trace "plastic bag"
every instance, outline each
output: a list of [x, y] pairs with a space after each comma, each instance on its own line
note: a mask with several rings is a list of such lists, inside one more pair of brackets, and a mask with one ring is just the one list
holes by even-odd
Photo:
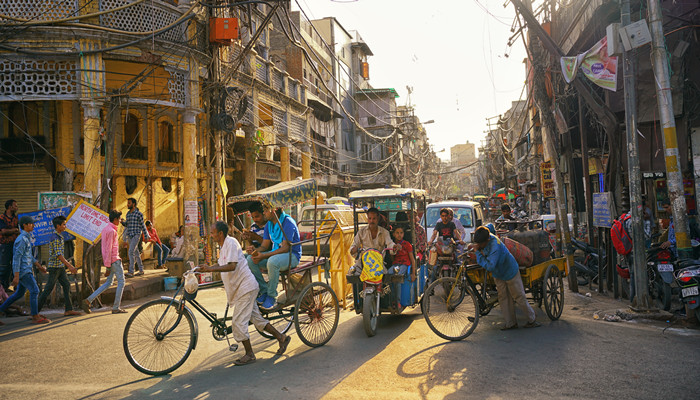
[[194, 294], [198, 290], [199, 284], [198, 280], [194, 273], [189, 271], [184, 274], [185, 283], [184, 286], [186, 292], [190, 294]]

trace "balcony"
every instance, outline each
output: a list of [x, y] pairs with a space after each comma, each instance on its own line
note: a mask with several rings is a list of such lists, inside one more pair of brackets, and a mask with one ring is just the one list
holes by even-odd
[[[44, 152], [36, 143], [32, 142], [24, 136], [20, 137], [4, 138], [0, 139], [0, 158], [10, 163], [25, 162], [30, 162], [43, 159], [45, 155]], [[42, 136], [31, 137], [42, 146], [46, 147], [46, 138]]]
[[126, 144], [122, 144], [121, 150], [122, 158], [126, 159], [139, 160], [148, 160], [148, 148], [144, 146], [133, 145]]
[[178, 152], [167, 150], [159, 150], [157, 160], [161, 163], [165, 162], [170, 163], [179, 163], [180, 161], [180, 153]]

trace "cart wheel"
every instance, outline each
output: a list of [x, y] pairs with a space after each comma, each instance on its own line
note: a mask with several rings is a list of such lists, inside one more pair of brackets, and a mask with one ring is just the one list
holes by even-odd
[[339, 305], [337, 297], [333, 290], [328, 284], [321, 282], [313, 282], [302, 289], [294, 310], [294, 322], [296, 331], [303, 343], [311, 347], [318, 347], [323, 345], [329, 341], [336, 331], [339, 319]]
[[564, 289], [562, 275], [558, 268], [554, 265], [550, 265], [547, 269], [544, 276], [543, 289], [542, 297], [544, 302], [545, 312], [551, 320], [558, 320], [563, 310], [564, 298]]
[[[423, 298], [423, 315], [428, 325], [435, 334], [445, 339], [455, 341], [461, 340], [470, 335], [478, 324], [479, 316], [479, 308], [476, 298], [473, 293], [454, 278], [447, 277], [438, 279], [431, 284], [426, 291]], [[449, 287], [450, 291], [445, 291], [445, 287]]]
[[[270, 324], [279, 332], [283, 334], [287, 333], [291, 327], [293, 323], [292, 315], [291, 315], [288, 310], [286, 315], [283, 310], [279, 310], [268, 314], [262, 313], [262, 316], [266, 319], [268, 319]], [[259, 329], [256, 325], [256, 329], [260, 335], [267, 339], [275, 339], [275, 337], [266, 331]]]
[[363, 325], [367, 336], [371, 337], [376, 335], [378, 316], [376, 310], [377, 293], [372, 293], [370, 294], [365, 294], [363, 300]]

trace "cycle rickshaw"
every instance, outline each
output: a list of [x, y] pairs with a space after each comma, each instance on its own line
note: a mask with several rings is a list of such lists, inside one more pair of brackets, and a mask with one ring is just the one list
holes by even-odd
[[[198, 339], [198, 326], [192, 308], [196, 310], [211, 324], [213, 338], [219, 341], [228, 340], [232, 327], [226, 323], [231, 320], [228, 305], [222, 318], [210, 312], [195, 299], [197, 292], [191, 294], [184, 291], [184, 278], [173, 297], [162, 296], [161, 298], [144, 304], [135, 311], [129, 319], [124, 330], [123, 345], [127, 358], [134, 368], [148, 375], [163, 375], [173, 371], [183, 364], [196, 346]], [[277, 299], [281, 306], [270, 312], [260, 309], [262, 315], [281, 333], [286, 333], [293, 324], [301, 341], [311, 347], [319, 347], [328, 342], [336, 331], [339, 318], [339, 304], [336, 294], [327, 282], [329, 267], [328, 259], [316, 255], [302, 258], [297, 267], [280, 273], [283, 295]], [[316, 198], [317, 187], [315, 179], [280, 183], [259, 191], [229, 198], [227, 203], [241, 223], [240, 215], [247, 212], [254, 204], [261, 204], [265, 207], [275, 208], [291, 206]], [[312, 280], [315, 270], [325, 270], [325, 282]], [[296, 245], [307, 242], [331, 238], [330, 233], [291, 244]], [[264, 338], [273, 339], [271, 335], [263, 331], [257, 330]], [[233, 350], [238, 347], [229, 343], [229, 347]], [[199, 286], [204, 289], [212, 284]]]
[[[395, 188], [396, 189], [371, 189], [354, 191], [349, 194], [349, 199], [353, 205], [354, 228], [357, 234], [362, 223], [360, 217], [366, 213], [362, 206], [377, 208], [386, 220], [386, 228], [403, 227], [405, 234], [404, 239], [411, 243], [416, 264], [416, 281], [410, 281], [411, 268], [403, 275], [390, 275], [384, 274], [376, 280], [364, 280], [362, 275], [347, 275], [347, 281], [353, 285], [353, 299], [355, 312], [363, 315], [363, 323], [366, 334], [371, 337], [376, 334], [378, 316], [382, 313], [399, 314], [407, 307], [415, 306], [420, 302], [427, 276], [426, 266], [423, 260], [419, 259], [416, 253], [418, 246], [415, 222], [418, 211], [425, 211], [426, 195], [424, 190]], [[365, 248], [358, 252], [362, 264], [373, 263], [376, 269], [388, 268], [382, 253], [384, 249], [373, 249]], [[397, 292], [401, 293], [399, 301]]]
[[[455, 341], [464, 339], [472, 333], [477, 326], [480, 316], [486, 316], [498, 302], [495, 282], [491, 274], [477, 264], [472, 264], [467, 253], [461, 256], [462, 262], [455, 277], [446, 277], [435, 280], [428, 287], [423, 298], [423, 315], [431, 330], [442, 338]], [[555, 258], [550, 258], [549, 254], [551, 249], [547, 236], [539, 234], [536, 229], [532, 231], [520, 232], [520, 236], [510, 236], [519, 240], [532, 251], [535, 257], [531, 266], [523, 266], [519, 268], [526, 294], [530, 295], [530, 300], [539, 307], [543, 305], [547, 316], [553, 321], [559, 319], [563, 311], [564, 297], [563, 277], [568, 275], [567, 259], [569, 264], [573, 266], [573, 255]], [[535, 238], [540, 237], [536, 240], [526, 240], [528, 236]]]

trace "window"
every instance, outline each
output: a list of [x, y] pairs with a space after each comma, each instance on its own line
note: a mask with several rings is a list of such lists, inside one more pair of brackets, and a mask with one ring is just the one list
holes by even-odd
[[369, 116], [367, 120], [368, 120], [368, 124], [371, 125], [376, 125], [376, 117], [372, 116]]
[[41, 121], [43, 114], [40, 102], [11, 102], [9, 108], [9, 117], [10, 121], [8, 125], [8, 137], [24, 137], [25, 132], [34, 137], [41, 136]]
[[161, 121], [159, 124], [159, 130], [158, 134], [159, 142], [159, 149], [161, 150], [174, 151], [173, 125], [167, 121]]
[[139, 120], [137, 116], [131, 113], [126, 116], [124, 123], [123, 144], [129, 145], [140, 146], [140, 127]]

